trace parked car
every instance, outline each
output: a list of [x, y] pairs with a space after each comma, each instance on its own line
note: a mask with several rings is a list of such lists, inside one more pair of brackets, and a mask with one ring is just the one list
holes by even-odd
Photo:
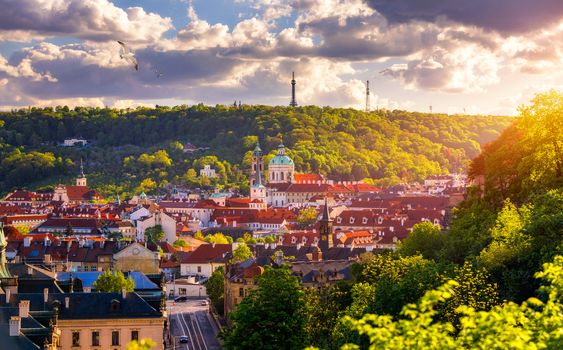
[[176, 302], [185, 302], [189, 299], [185, 296], [181, 296], [176, 298], [173, 300]]
[[188, 336], [187, 336], [183, 335], [185, 336], [180, 336], [179, 341], [181, 343], [188, 343], [189, 339]]

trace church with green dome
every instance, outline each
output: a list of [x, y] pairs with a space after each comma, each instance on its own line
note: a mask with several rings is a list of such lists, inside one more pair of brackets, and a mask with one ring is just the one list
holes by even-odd
[[285, 151], [285, 147], [282, 143], [278, 147], [277, 154], [270, 161], [268, 165], [268, 183], [276, 184], [283, 183], [288, 183], [292, 182], [294, 178], [295, 166], [293, 161], [290, 157], [286, 155]]

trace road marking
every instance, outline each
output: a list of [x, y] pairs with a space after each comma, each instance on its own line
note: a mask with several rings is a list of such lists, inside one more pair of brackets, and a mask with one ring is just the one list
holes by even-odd
[[[205, 343], [205, 339], [203, 335], [203, 332], [201, 330], [201, 326], [200, 328], [199, 322], [197, 318], [197, 311], [194, 313], [195, 323], [200, 334], [202, 339], [203, 345], [204, 343], [205, 350], [208, 350], [207, 344]], [[192, 321], [193, 323], [193, 318]]]
[[[197, 348], [201, 349], [201, 346], [199, 341], [197, 338], [197, 334], [194, 334], [196, 333], [194, 329], [194, 333], [193, 337], [184, 316], [184, 313], [181, 313], [181, 320], [186, 327], [186, 329], [190, 335], [189, 337], [193, 347], [193, 349], [196, 349], [195, 342], [197, 342], [198, 346]], [[195, 337], [195, 341], [194, 343], [194, 339]], [[188, 315], [189, 317], [189, 314]]]
[[[182, 313], [180, 312], [181, 313], [176, 313], [177, 318], [180, 324], [180, 327], [182, 330], [183, 335], [185, 336], [186, 334], [184, 331], [184, 327], [183, 323], [185, 324], [184, 318]], [[186, 330], [188, 334], [188, 338], [190, 341], [193, 349], [196, 349], [195, 344], [192, 337], [189, 329], [186, 323]], [[186, 343], [186, 347], [187, 349], [187, 345]]]

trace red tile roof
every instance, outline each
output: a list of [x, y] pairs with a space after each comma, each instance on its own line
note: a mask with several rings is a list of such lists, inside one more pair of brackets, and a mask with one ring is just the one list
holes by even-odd
[[201, 245], [190, 254], [186, 257], [182, 257], [182, 264], [203, 264], [213, 262], [222, 262], [226, 260], [226, 255], [232, 251], [232, 244], [204, 244], [206, 245]]

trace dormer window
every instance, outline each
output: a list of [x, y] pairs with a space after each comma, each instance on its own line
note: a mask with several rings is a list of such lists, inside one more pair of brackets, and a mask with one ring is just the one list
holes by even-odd
[[362, 222], [363, 224], [367, 224], [368, 222], [368, 218], [364, 217], [363, 216]]
[[354, 217], [350, 217], [350, 224], [354, 224], [355, 220], [355, 218]]
[[340, 223], [342, 222], [342, 218], [341, 217], [337, 217], [337, 223], [341, 224]]

